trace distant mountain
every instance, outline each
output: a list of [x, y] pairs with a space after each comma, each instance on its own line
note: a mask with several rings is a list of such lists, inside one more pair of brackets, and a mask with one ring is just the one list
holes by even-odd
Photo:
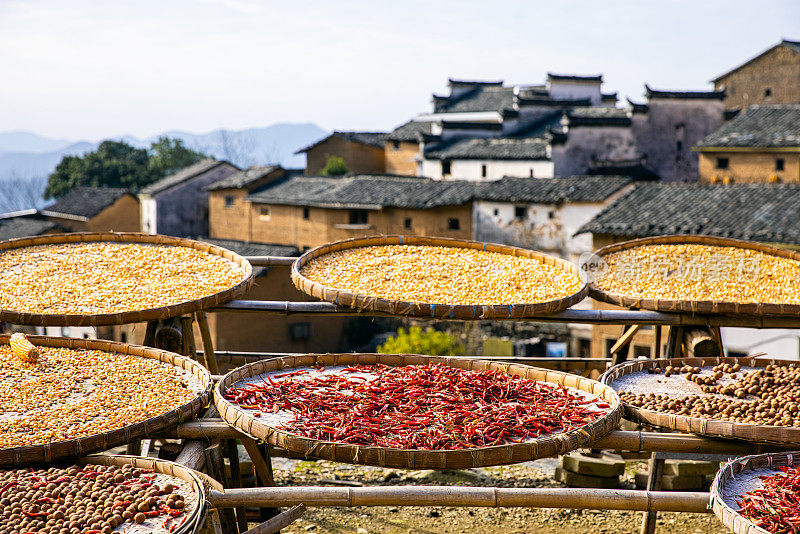
[[55, 151], [63, 148], [71, 144], [71, 141], [64, 139], [54, 139], [41, 136], [32, 132], [22, 131], [0, 132], [0, 153], [5, 152], [42, 152]]
[[[305, 161], [304, 155], [294, 155], [295, 151], [325, 136], [329, 133], [313, 123], [278, 123], [267, 127], [238, 130], [221, 129], [199, 134], [177, 130], [169, 131], [143, 139], [128, 135], [113, 137], [108, 139], [122, 140], [134, 146], [145, 148], [160, 137], [181, 138], [186, 145], [216, 158], [229, 161], [241, 167], [259, 164], [278, 163], [288, 168], [304, 167]], [[9, 193], [9, 188], [18, 188], [26, 184], [36, 184], [35, 188], [43, 190], [46, 179], [65, 155], [80, 155], [95, 149], [99, 143], [83, 141], [78, 142], [42, 137], [30, 131], [0, 132], [0, 196]], [[31, 207], [20, 203], [15, 209]]]

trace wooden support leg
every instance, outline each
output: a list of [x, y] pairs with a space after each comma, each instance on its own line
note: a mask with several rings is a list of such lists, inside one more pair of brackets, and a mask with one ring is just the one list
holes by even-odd
[[[257, 476], [263, 486], [275, 486], [270, 456], [268, 446], [260, 448], [258, 444], [252, 438], [244, 437], [241, 440], [252, 461]], [[281, 508], [260, 508], [262, 522], [279, 514]], [[261, 453], [264, 449], [264, 454]]]
[[[237, 439], [225, 439], [226, 454], [229, 460], [231, 473], [230, 482], [230, 487], [238, 488], [242, 487], [241, 473], [237, 443]], [[246, 511], [245, 507], [236, 508], [237, 521], [240, 532], [245, 532], [248, 526]]]
[[654, 325], [655, 339], [654, 354], [654, 359], [659, 359], [661, 356], [661, 333], [662, 333], [660, 325]]
[[[649, 468], [647, 486], [647, 491], [657, 491], [661, 489], [663, 471], [665, 460], [656, 453], [652, 453], [649, 463]], [[653, 511], [649, 511], [643, 513], [643, 519], [640, 531], [640, 534], [654, 534], [657, 516], [657, 512]]]
[[155, 329], [153, 346], [160, 349], [180, 353], [182, 348], [182, 335], [181, 322], [177, 317], [164, 320], [159, 320]]
[[[204, 453], [206, 462], [206, 470], [209, 475], [219, 481], [225, 487], [227, 487], [222, 453], [220, 444], [218, 441], [205, 449]], [[238, 534], [238, 527], [233, 508], [223, 508], [218, 511], [221, 527], [224, 534]]]
[[616, 365], [624, 362], [627, 358], [631, 341], [635, 335], [640, 329], [642, 325], [632, 325], [627, 331], [626, 330], [610, 350], [610, 354], [613, 359], [612, 365]]
[[206, 314], [202, 310], [195, 313], [203, 344], [203, 351], [207, 368], [211, 374], [219, 374], [218, 364], [215, 356], [213, 343]]
[[145, 335], [143, 343], [144, 346], [153, 347], [155, 346], [155, 334], [157, 325], [157, 321], [150, 321], [147, 323]]
[[126, 454], [130, 455], [139, 456], [141, 453], [142, 448], [142, 444], [141, 440], [137, 440], [133, 442], [126, 445]]
[[287, 527], [295, 521], [305, 512], [306, 508], [304, 504], [300, 503], [285, 512], [281, 513], [274, 517], [245, 532], [245, 534], [274, 534], [280, 531], [280, 529]]

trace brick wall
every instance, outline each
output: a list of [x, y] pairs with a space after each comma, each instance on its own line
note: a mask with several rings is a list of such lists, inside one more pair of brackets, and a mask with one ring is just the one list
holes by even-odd
[[[404, 234], [428, 236], [438, 236], [468, 239], [472, 238], [472, 204], [424, 210], [397, 209], [369, 210], [367, 225], [349, 225], [350, 210], [309, 207], [253, 204], [250, 213], [251, 241], [263, 243], [293, 245], [301, 250], [344, 239], [380, 234]], [[458, 219], [460, 229], [454, 230], [449, 229], [449, 219]], [[262, 211], [262, 207], [269, 208], [269, 214], [265, 215]], [[406, 219], [410, 219], [410, 228], [405, 227]]]
[[[753, 104], [779, 104], [800, 103], [800, 54], [779, 46], [743, 67], [721, 78], [715, 82], [715, 88], [719, 89], [724, 85], [726, 89], [725, 104], [726, 109], [744, 109]], [[771, 95], [765, 94], [768, 89]]]
[[[800, 148], [793, 152], [771, 151], [764, 149], [764, 151], [730, 152], [726, 151], [714, 152], [710, 150], [701, 152], [699, 156], [699, 170], [701, 182], [711, 183], [715, 176], [719, 181], [726, 177], [733, 179], [734, 183], [768, 183], [773, 174], [782, 182], [800, 182]], [[717, 168], [718, 158], [728, 158], [728, 169]], [[784, 171], [776, 170], [776, 159], [783, 159]]]
[[[250, 203], [245, 201], [248, 191], [240, 189], [228, 189], [224, 190], [209, 191], [209, 237], [217, 239], [228, 239], [244, 241], [250, 241], [249, 211], [251, 207]], [[231, 205], [227, 204], [230, 199]]]
[[325, 165], [329, 156], [338, 156], [344, 159], [349, 172], [367, 174], [385, 172], [384, 153], [384, 147], [379, 148], [364, 144], [351, 142], [338, 137], [332, 136], [306, 152], [306, 175], [318, 175]]
[[419, 153], [419, 144], [415, 142], [404, 142], [406, 141], [397, 142], [397, 148], [395, 148], [395, 142], [387, 141], [385, 149], [385, 172], [389, 174], [405, 175], [409, 175], [413, 176], [417, 174], [417, 163], [415, 158]]

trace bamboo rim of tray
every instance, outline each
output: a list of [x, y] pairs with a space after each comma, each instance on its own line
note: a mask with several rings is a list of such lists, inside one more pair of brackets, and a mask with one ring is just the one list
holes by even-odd
[[[212, 381], [209, 372], [196, 361], [170, 352], [152, 348], [113, 341], [41, 336], [26, 336], [34, 345], [49, 347], [92, 350], [124, 354], [153, 359], [190, 372], [196, 378], [202, 381], [204, 389], [188, 402], [162, 414], [140, 421], [132, 423], [121, 428], [87, 436], [38, 445], [22, 446], [0, 449], [0, 465], [23, 465], [33, 463], [45, 463], [68, 458], [77, 458], [93, 452], [98, 452], [129, 443], [177, 426], [194, 418], [199, 411], [208, 405], [211, 397]], [[7, 344], [10, 336], [3, 333], [0, 337], [0, 344]]]
[[[756, 303], [743, 303], [720, 300], [680, 300], [636, 297], [607, 292], [598, 288], [592, 281], [588, 288], [590, 298], [623, 307], [656, 311], [705, 314], [775, 316], [789, 315], [794, 316], [800, 315], [800, 304]], [[800, 261], [800, 252], [793, 251], [769, 245], [735, 239], [701, 235], [671, 235], [636, 239], [613, 244], [597, 250], [594, 255], [601, 258], [612, 253], [648, 245], [691, 244], [724, 247], [734, 247], [753, 250], [779, 257]]]
[[[509, 364], [469, 358], [349, 353], [345, 354], [312, 354], [280, 357], [251, 363], [230, 372], [217, 383], [214, 390], [215, 405], [223, 420], [233, 427], [254, 438], [305, 456], [344, 463], [396, 468], [421, 469], [457, 469], [517, 463], [562, 454], [586, 446], [616, 428], [621, 414], [619, 397], [613, 389], [596, 381], [576, 375], [517, 364]], [[309, 366], [357, 365], [383, 364], [395, 367], [413, 365], [436, 364], [467, 370], [493, 370], [553, 384], [562, 385], [590, 393], [607, 401], [612, 406], [607, 414], [574, 430], [552, 434], [530, 442], [454, 450], [433, 450], [405, 449], [359, 445], [317, 440], [270, 427], [224, 398], [222, 392], [241, 380], [273, 371]]]
[[535, 303], [516, 303], [487, 305], [454, 305], [405, 301], [372, 296], [360, 293], [353, 293], [312, 281], [300, 273], [301, 268], [313, 259], [326, 254], [347, 249], [385, 245], [419, 245], [474, 249], [540, 260], [544, 264], [556, 267], [580, 277], [578, 268], [568, 261], [536, 251], [501, 244], [437, 237], [388, 235], [344, 240], [324, 245], [308, 251], [295, 260], [291, 269], [291, 280], [300, 291], [322, 300], [362, 311], [378, 312], [401, 316], [450, 318], [466, 320], [475, 319], [513, 319], [560, 312], [583, 300], [589, 292], [585, 282], [577, 292], [555, 300]]
[[154, 458], [124, 455], [94, 455], [80, 458], [81, 463], [95, 465], [111, 465], [120, 466], [129, 465], [139, 468], [149, 469], [162, 474], [173, 476], [191, 484], [192, 490], [197, 495], [197, 504], [180, 527], [175, 529], [172, 534], [185, 534], [196, 533], [204, 526], [206, 515], [210, 507], [208, 497], [210, 489], [223, 491], [222, 485], [208, 476], [171, 461]]
[[[800, 428], [735, 422], [708, 418], [703, 418], [652, 411], [633, 406], [622, 401], [624, 418], [634, 422], [679, 431], [713, 437], [744, 440], [750, 442], [778, 444], [800, 444]], [[626, 362], [612, 367], [601, 376], [600, 381], [613, 389], [613, 382], [623, 376], [657, 367], [689, 365], [695, 367], [714, 366], [726, 363], [752, 367], [766, 367], [767, 365], [786, 366], [798, 365], [798, 361], [759, 358], [717, 357], [699, 358], [645, 359]]]
[[78, 232], [74, 233], [47, 235], [12, 239], [0, 243], [0, 252], [15, 249], [44, 245], [101, 242], [144, 244], [187, 247], [215, 256], [223, 257], [245, 270], [245, 277], [237, 284], [227, 289], [200, 298], [160, 307], [114, 313], [92, 314], [46, 314], [0, 309], [0, 321], [22, 325], [51, 326], [99, 326], [116, 325], [160, 320], [210, 308], [228, 302], [245, 293], [253, 285], [252, 266], [245, 258], [227, 249], [192, 239], [132, 232]]
[[725, 464], [717, 473], [711, 486], [710, 493], [710, 507], [721, 522], [737, 534], [770, 534], [767, 530], [757, 525], [726, 504], [723, 498], [723, 493], [727, 482], [737, 475], [746, 471], [752, 471], [776, 468], [780, 466], [796, 466], [800, 461], [800, 453], [794, 452], [778, 452], [740, 457]]

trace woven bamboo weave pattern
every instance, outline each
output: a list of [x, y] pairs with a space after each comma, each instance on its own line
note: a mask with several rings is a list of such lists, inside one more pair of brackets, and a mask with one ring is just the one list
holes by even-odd
[[708, 314], [773, 316], [788, 315], [793, 316], [800, 315], [800, 289], [795, 281], [800, 277], [800, 253], [772, 246], [732, 239], [703, 236], [674, 235], [639, 239], [611, 245], [598, 250], [595, 255], [606, 262], [606, 270], [598, 274], [589, 286], [589, 295], [598, 300], [625, 307], [657, 311]]
[[134, 233], [75, 233], [16, 239], [0, 243], [0, 320], [15, 324], [27, 324], [47, 326], [94, 326], [151, 321], [189, 313], [227, 302], [244, 293], [252, 283], [252, 267], [245, 259], [225, 249], [189, 239]]
[[[587, 445], [614, 429], [620, 418], [619, 399], [612, 389], [595, 381], [575, 375], [521, 365], [501, 363], [475, 359], [409, 355], [355, 354], [298, 355], [288, 356], [255, 362], [232, 371], [220, 380], [215, 388], [215, 404], [223, 420], [246, 434], [311, 458], [327, 459], [338, 462], [399, 468], [428, 469], [463, 468], [510, 464], [561, 454]], [[276, 371], [290, 370], [299, 367], [330, 367], [340, 365], [360, 365], [382, 364], [390, 366], [437, 364], [468, 370], [494, 370], [552, 384], [558, 384], [592, 394], [607, 402], [611, 407], [606, 415], [568, 432], [550, 434], [528, 442], [455, 450], [428, 450], [376, 447], [315, 440], [273, 428], [224, 398], [222, 393], [241, 380]]]
[[0, 465], [40, 462], [79, 456], [131, 442], [151, 433], [172, 428], [192, 418], [209, 402], [212, 381], [207, 370], [195, 361], [165, 351], [109, 341], [29, 336], [29, 340], [40, 349], [41, 356], [37, 362], [24, 362], [11, 355], [8, 335], [0, 335], [0, 424], [1, 433]]
[[462, 319], [523, 318], [541, 314], [557, 313], [579, 302], [586, 296], [588, 289], [580, 279], [577, 267], [566, 261], [534, 251], [503, 245], [442, 238], [407, 236], [380, 236], [335, 242], [309, 251], [296, 260], [292, 268], [292, 281], [298, 289], [319, 299], [360, 310], [408, 316], [442, 317]]
[[[676, 431], [687, 432], [714, 437], [740, 439], [752, 442], [783, 444], [800, 444], [800, 428], [795, 427], [745, 423], [716, 419], [711, 415], [702, 418], [654, 411], [633, 406], [623, 402], [624, 418], [635, 422]], [[769, 365], [780, 366], [797, 365], [796, 361], [759, 358], [755, 359], [744, 358], [718, 357], [716, 358], [686, 358], [637, 360], [620, 364], [609, 369], [600, 379], [602, 383], [615, 388], [614, 382], [623, 377], [657, 367], [664, 368], [669, 365], [679, 367], [684, 365], [700, 367], [716, 366], [727, 363], [732, 365], [736, 364], [758, 368], [764, 368]]]

